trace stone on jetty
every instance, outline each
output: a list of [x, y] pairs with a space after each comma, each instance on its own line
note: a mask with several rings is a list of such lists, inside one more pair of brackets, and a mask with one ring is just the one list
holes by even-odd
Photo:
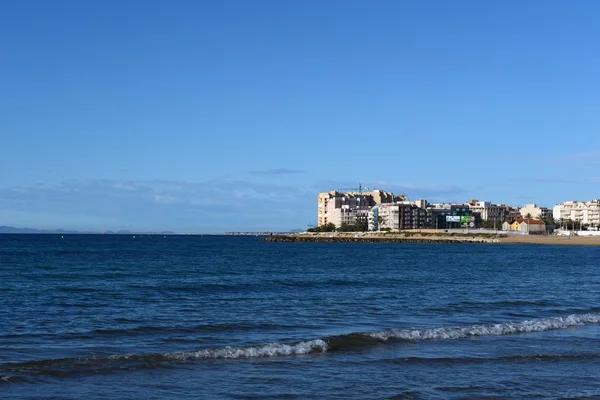
[[294, 235], [277, 235], [264, 238], [268, 242], [340, 242], [385, 243], [492, 243], [492, 239], [472, 236], [464, 236], [460, 237], [454, 236], [416, 236], [388, 235], [336, 235], [332, 234], [326, 235], [315, 235], [298, 234]]

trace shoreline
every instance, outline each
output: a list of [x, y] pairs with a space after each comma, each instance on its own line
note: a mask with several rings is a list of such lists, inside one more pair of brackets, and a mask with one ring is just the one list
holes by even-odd
[[406, 232], [394, 233], [354, 232], [300, 233], [270, 236], [263, 239], [267, 242], [282, 242], [345, 243], [456, 243], [511, 244], [525, 244], [571, 246], [600, 246], [600, 237], [576, 236], [540, 235], [512, 235], [474, 234], [459, 234], [425, 233], [405, 231]]
[[545, 236], [541, 235], [509, 235], [498, 240], [498, 243], [505, 244], [527, 244], [548, 245], [571, 246], [600, 246], [600, 237], [596, 236], [571, 236], [571, 237], [560, 235], [549, 235]]

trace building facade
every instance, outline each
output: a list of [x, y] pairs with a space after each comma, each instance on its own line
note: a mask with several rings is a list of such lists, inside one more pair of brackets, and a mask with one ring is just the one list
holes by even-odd
[[529, 216], [529, 218], [540, 219], [540, 218], [545, 221], [553, 219], [553, 211], [545, 207], [539, 207], [535, 204], [527, 204], [518, 210], [521, 216], [521, 217], [525, 218]]
[[483, 221], [504, 221], [506, 217], [507, 213], [508, 207], [503, 205], [492, 204], [491, 202], [472, 200], [469, 204], [469, 208], [473, 214], [478, 214]]
[[400, 198], [393, 195], [393, 193], [380, 190], [376, 190], [369, 192], [355, 191], [357, 192], [343, 192], [332, 190], [334, 191], [319, 193], [318, 198], [318, 226], [322, 226], [332, 222], [336, 227], [340, 227], [342, 223], [351, 225], [356, 222], [356, 218], [365, 217], [371, 207], [381, 204], [391, 203]]
[[553, 216], [555, 220], [564, 221], [569, 220], [594, 227], [600, 226], [600, 199], [595, 199], [588, 202], [568, 201], [553, 207]]
[[546, 233], [546, 225], [542, 220], [530, 218], [518, 218], [512, 221], [508, 221], [504, 222], [502, 228], [506, 231], [518, 232], [522, 234], [542, 234]]
[[427, 210], [416, 205], [416, 204], [404, 201], [395, 203], [385, 203], [372, 207], [368, 214], [368, 230], [375, 231], [385, 230], [396, 231], [410, 229], [423, 229], [427, 227]]
[[427, 207], [427, 227], [433, 229], [451, 229], [460, 228], [473, 222], [476, 225], [479, 215], [473, 213], [468, 204], [446, 203], [440, 203], [436, 204], [433, 204]]

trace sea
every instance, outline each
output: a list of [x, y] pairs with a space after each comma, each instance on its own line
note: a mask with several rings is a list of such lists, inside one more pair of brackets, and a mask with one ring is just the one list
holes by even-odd
[[217, 236], [0, 234], [0, 399], [359, 399], [600, 398], [600, 247], [487, 244], [270, 243], [260, 237]]

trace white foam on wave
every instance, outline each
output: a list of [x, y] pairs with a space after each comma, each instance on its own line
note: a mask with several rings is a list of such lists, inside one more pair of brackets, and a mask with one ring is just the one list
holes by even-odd
[[228, 359], [251, 358], [299, 355], [327, 351], [328, 345], [324, 340], [316, 339], [317, 340], [306, 341], [293, 344], [272, 343], [260, 346], [244, 347], [228, 347], [212, 349], [205, 349], [193, 352], [183, 352], [164, 354], [167, 359], [182, 361], [196, 359]]
[[448, 327], [432, 328], [410, 329], [395, 329], [366, 334], [366, 335], [379, 340], [399, 339], [408, 340], [458, 339], [476, 336], [495, 336], [533, 332], [540, 332], [599, 323], [600, 321], [600, 314], [589, 314], [572, 315], [561, 317], [553, 317], [522, 321], [523, 322], [510, 322], [494, 324]]
[[[352, 343], [357, 335], [384, 341], [396, 339], [405, 340], [431, 340], [458, 339], [479, 336], [497, 336], [533, 332], [541, 332], [600, 323], [600, 313], [589, 313], [585, 314], [577, 314], [561, 317], [552, 317], [513, 322], [432, 328], [394, 329], [377, 332], [365, 333], [355, 333], [334, 338], [342, 342], [346, 340]], [[210, 348], [196, 351], [167, 353], [163, 354], [136, 354], [112, 356], [107, 358], [111, 360], [126, 360], [137, 361], [141, 360], [154, 362], [175, 361], [181, 362], [205, 359], [237, 359], [288, 356], [327, 352], [330, 348], [334, 350], [339, 348], [339, 343], [328, 344], [332, 339], [325, 338], [299, 342], [293, 344], [275, 343], [253, 346]]]

